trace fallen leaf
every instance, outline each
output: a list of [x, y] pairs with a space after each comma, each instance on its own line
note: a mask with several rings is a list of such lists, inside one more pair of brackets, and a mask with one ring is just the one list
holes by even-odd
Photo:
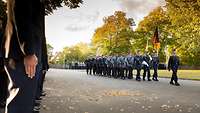
[[120, 109], [121, 112], [125, 111], [123, 110], [125, 109]]

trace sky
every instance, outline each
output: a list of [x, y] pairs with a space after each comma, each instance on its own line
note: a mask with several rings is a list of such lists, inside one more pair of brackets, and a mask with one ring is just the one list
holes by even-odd
[[45, 29], [46, 33], [47, 43], [51, 44], [54, 48], [54, 52], [62, 51], [63, 48], [67, 46], [71, 46], [81, 42], [88, 43], [90, 43], [95, 30], [97, 28], [103, 25], [103, 18], [114, 14], [115, 11], [123, 11], [127, 13], [127, 17], [132, 17], [135, 21], [137, 25], [143, 18], [143, 17], [147, 16], [150, 11], [159, 6], [164, 6], [165, 4], [165, 0], [83, 0], [84, 2], [81, 6], [80, 8], [74, 9], [69, 9], [68, 7], [64, 7], [60, 8], [53, 13], [53, 14], [46, 17], [45, 18], [46, 27]]

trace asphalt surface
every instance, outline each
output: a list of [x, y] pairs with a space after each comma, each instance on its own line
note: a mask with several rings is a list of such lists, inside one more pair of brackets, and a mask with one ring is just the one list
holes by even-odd
[[81, 70], [70, 70], [50, 69], [46, 76], [46, 79], [44, 88], [47, 94], [42, 100], [40, 113], [200, 113], [200, 81], [179, 80], [181, 86], [177, 86], [169, 85], [169, 79], [164, 78], [160, 78], [159, 82], [149, 81], [144, 81], [138, 82], [134, 80], [124, 80], [104, 77], [96, 76], [86, 75], [85, 71]]

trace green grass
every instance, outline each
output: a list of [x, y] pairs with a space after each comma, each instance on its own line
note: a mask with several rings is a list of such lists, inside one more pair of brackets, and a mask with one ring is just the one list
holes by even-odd
[[[193, 80], [197, 80], [200, 81], [200, 70], [178, 70], [178, 78], [181, 79]], [[171, 70], [170, 72], [167, 70], [159, 70], [158, 73], [158, 77], [165, 78], [171, 78], [172, 72]], [[153, 74], [153, 70], [151, 70], [151, 76]], [[134, 70], [134, 74], [136, 74], [136, 70]], [[141, 72], [141, 76], [143, 73], [143, 69]]]
[[[178, 78], [182, 79], [195, 80], [199, 80], [200, 82], [200, 70], [178, 70]], [[171, 77], [172, 73], [172, 71], [169, 72], [168, 70], [159, 70], [158, 72], [158, 76], [161, 77]]]

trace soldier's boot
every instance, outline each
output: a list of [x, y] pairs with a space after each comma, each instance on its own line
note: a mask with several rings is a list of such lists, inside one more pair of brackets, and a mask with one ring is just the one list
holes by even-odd
[[140, 70], [137, 70], [136, 79], [136, 81], [141, 81], [140, 74]]
[[153, 75], [153, 81], [159, 81], [157, 78], [157, 76]]
[[146, 75], [146, 71], [148, 70], [144, 69], [143, 76], [143, 81], [145, 81]]
[[181, 85], [177, 82], [176, 81], [174, 85], [176, 86], [180, 86]]

